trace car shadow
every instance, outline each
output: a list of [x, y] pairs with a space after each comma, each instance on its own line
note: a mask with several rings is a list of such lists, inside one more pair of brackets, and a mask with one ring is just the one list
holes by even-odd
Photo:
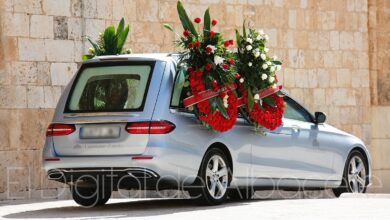
[[[252, 201], [238, 202], [230, 201], [218, 206], [203, 206], [197, 205], [196, 201], [189, 199], [159, 199], [155, 200], [145, 200], [124, 202], [110, 203], [103, 206], [90, 208], [84, 208], [77, 205], [43, 209], [9, 214], [2, 218], [19, 218], [23, 219], [28, 218], [41, 218], [45, 219], [52, 218], [101, 218], [108, 217], [115, 218], [138, 217], [146, 217], [163, 215], [200, 210], [221, 209], [227, 207], [247, 205]], [[253, 201], [259, 201], [258, 199]]]

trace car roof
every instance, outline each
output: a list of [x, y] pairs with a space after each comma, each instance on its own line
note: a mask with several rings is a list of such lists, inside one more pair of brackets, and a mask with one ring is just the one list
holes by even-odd
[[108, 61], [127, 61], [125, 60], [134, 61], [166, 61], [174, 59], [174, 57], [178, 54], [168, 53], [136, 53], [134, 54], [113, 55], [101, 56], [96, 56], [84, 62], [87, 63], [92, 63]]

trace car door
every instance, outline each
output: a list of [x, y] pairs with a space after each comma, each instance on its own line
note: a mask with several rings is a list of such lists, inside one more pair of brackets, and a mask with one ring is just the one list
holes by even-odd
[[265, 136], [257, 137], [257, 139], [252, 141], [252, 164], [254, 172], [257, 178], [273, 178], [278, 179], [282, 178], [289, 179], [326, 179], [328, 174], [332, 172], [332, 165], [333, 153], [327, 150], [328, 148], [330, 139], [321, 137], [321, 125], [316, 125], [313, 118], [307, 110], [286, 95], [285, 100], [285, 111], [282, 125], [274, 131], [265, 130]]

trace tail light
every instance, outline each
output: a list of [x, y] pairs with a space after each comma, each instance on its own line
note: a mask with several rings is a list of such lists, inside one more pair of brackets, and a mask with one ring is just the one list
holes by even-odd
[[165, 134], [170, 132], [175, 129], [176, 126], [172, 123], [168, 121], [147, 121], [143, 122], [131, 122], [127, 124], [126, 129], [128, 133], [135, 134]]
[[72, 133], [76, 130], [75, 126], [71, 124], [61, 124], [53, 123], [49, 125], [46, 132], [46, 136], [61, 136], [68, 135]]

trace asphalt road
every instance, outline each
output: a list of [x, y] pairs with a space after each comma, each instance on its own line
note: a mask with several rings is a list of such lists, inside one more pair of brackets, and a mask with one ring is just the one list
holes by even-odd
[[69, 200], [45, 202], [34, 202], [22, 204], [20, 202], [0, 203], [0, 218], [9, 219], [24, 219], [28, 218], [39, 219], [99, 219], [104, 218], [139, 219], [195, 219], [199, 220], [208, 219], [238, 219], [242, 220], [247, 219], [333, 219], [390, 219], [390, 196], [377, 196], [344, 196], [344, 198], [310, 199], [258, 199], [242, 202], [229, 202], [223, 205], [210, 207], [200, 206], [196, 205], [193, 201], [185, 199], [111, 199], [107, 205], [97, 208], [82, 208], [76, 205], [73, 201]]

